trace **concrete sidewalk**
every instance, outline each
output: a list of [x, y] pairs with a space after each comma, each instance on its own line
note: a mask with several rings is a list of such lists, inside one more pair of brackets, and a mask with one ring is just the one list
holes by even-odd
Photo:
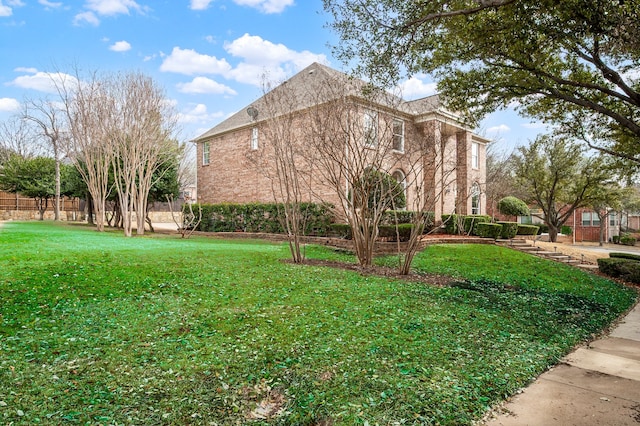
[[489, 426], [555, 425], [596, 426], [609, 425], [613, 426], [640, 425], [640, 303], [617, 325], [609, 335], [577, 349], [568, 355], [556, 366], [542, 375], [532, 384], [502, 406], [495, 415], [482, 424]]

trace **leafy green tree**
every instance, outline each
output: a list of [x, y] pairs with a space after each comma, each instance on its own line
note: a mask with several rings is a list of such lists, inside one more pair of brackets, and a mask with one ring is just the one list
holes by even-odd
[[640, 165], [640, 80], [632, 74], [640, 65], [640, 0], [431, 0], [418, 2], [401, 0], [323, 0], [325, 9], [334, 16], [333, 28], [341, 39], [334, 49], [346, 63], [357, 63], [359, 71], [386, 85], [396, 84], [405, 74], [430, 73], [437, 79], [439, 89], [452, 110], [465, 112], [471, 126], [491, 111], [513, 105], [522, 114], [559, 125], [559, 131], [571, 138], [584, 140], [591, 146]]
[[531, 213], [526, 203], [518, 198], [513, 196], [508, 196], [501, 199], [498, 203], [498, 208], [500, 212], [504, 215], [509, 216], [527, 216]]
[[4, 164], [0, 173], [0, 189], [10, 192], [19, 193], [27, 197], [34, 198], [40, 215], [40, 220], [44, 220], [44, 214], [48, 206], [49, 201], [55, 197], [56, 192], [55, 183], [56, 170], [55, 159], [44, 157], [24, 158], [17, 155], [13, 155]]
[[583, 146], [570, 140], [554, 138], [548, 135], [542, 135], [527, 147], [520, 147], [515, 157], [517, 179], [527, 197], [526, 202], [537, 205], [543, 212], [542, 218], [549, 228], [549, 236], [551, 241], [555, 242], [562, 226], [575, 210], [581, 207], [590, 205], [603, 185], [608, 185], [611, 172], [604, 167], [601, 157], [586, 157]]
[[612, 182], [608, 184], [599, 186], [595, 191], [589, 206], [595, 211], [598, 216], [600, 225], [599, 228], [599, 245], [602, 246], [605, 240], [605, 229], [609, 213], [619, 211], [622, 209], [622, 202], [629, 190], [629, 188], [622, 188], [617, 182]]

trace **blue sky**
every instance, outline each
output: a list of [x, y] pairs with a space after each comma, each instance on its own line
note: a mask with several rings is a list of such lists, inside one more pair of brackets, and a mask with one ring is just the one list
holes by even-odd
[[[4, 120], [17, 111], [23, 98], [53, 97], [50, 73], [73, 73], [75, 68], [88, 72], [140, 71], [154, 78], [165, 90], [179, 114], [183, 130], [180, 138], [188, 140], [202, 133], [259, 97], [261, 93], [261, 75], [266, 73], [275, 81], [289, 77], [316, 60], [340, 70], [342, 65], [331, 55], [330, 45], [338, 42], [335, 36], [326, 26], [329, 16], [323, 13], [321, 0], [63, 0], [0, 0], [0, 120]], [[545, 127], [519, 117], [512, 111], [501, 111], [484, 120], [477, 132], [496, 140], [497, 147], [507, 149], [518, 144], [525, 144]], [[417, 76], [403, 83], [404, 98], [413, 99], [433, 94], [436, 87], [427, 76]]]

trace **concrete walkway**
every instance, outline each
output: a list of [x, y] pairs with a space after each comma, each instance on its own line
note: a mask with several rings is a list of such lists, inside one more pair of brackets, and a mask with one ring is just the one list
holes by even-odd
[[540, 425], [585, 426], [613, 426], [640, 425], [640, 303], [615, 327], [609, 335], [580, 348], [569, 354], [556, 366], [540, 376], [536, 381], [502, 406], [495, 415], [483, 424], [487, 426], [536, 426]]

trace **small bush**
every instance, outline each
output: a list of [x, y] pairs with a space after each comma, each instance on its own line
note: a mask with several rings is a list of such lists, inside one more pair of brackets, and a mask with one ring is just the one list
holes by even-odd
[[480, 237], [497, 239], [501, 235], [502, 227], [500, 224], [488, 223], [483, 222], [476, 225], [476, 235]]
[[413, 224], [401, 224], [397, 225], [397, 233], [395, 225], [380, 225], [378, 228], [378, 236], [381, 238], [386, 238], [392, 241], [396, 241], [398, 236], [400, 241], [408, 241], [411, 235], [411, 232], [413, 228]]
[[[285, 233], [280, 219], [283, 215], [283, 205], [274, 203], [251, 203], [245, 204], [223, 203], [221, 204], [202, 204], [202, 220], [197, 230], [207, 232], [234, 232], [238, 231], [246, 232]], [[300, 206], [303, 217], [304, 225], [303, 235], [326, 235], [329, 230], [333, 217], [331, 213], [331, 206], [326, 204], [302, 203]], [[193, 209], [198, 209], [199, 205], [194, 205]]]
[[598, 262], [599, 270], [603, 273], [614, 278], [619, 278], [626, 281], [637, 284], [640, 284], [640, 262], [634, 260], [619, 258], [602, 258], [597, 260]]
[[517, 235], [538, 235], [539, 227], [540, 226], [523, 224], [518, 224], [517, 233]]
[[623, 245], [631, 246], [635, 246], [637, 240], [629, 234], [624, 234], [620, 236], [619, 243]]
[[530, 212], [529, 208], [525, 202], [516, 197], [510, 196], [500, 199], [497, 206], [498, 210], [504, 215], [509, 216], [528, 216]]
[[541, 224], [537, 226], [539, 226], [538, 235], [540, 235], [544, 233], [548, 233], [549, 232], [549, 228], [548, 225], [544, 224]]
[[331, 231], [331, 235], [336, 237], [348, 239], [352, 239], [352, 233], [351, 228], [349, 224], [338, 223], [334, 223], [330, 225]]
[[561, 234], [566, 235], [572, 235], [572, 228], [569, 226], [563, 225], [561, 228]]
[[610, 258], [620, 258], [633, 260], [640, 261], [640, 255], [635, 254], [631, 253], [612, 252], [609, 254]]
[[484, 223], [491, 222], [491, 217], [484, 215], [469, 215], [463, 217], [463, 227], [465, 234], [476, 235], [475, 231], [475, 227], [480, 223]]
[[618, 235], [614, 235], [616, 236], [612, 236], [612, 242], [615, 244], [619, 244], [620, 242], [620, 236]]
[[[385, 212], [380, 222], [381, 225], [396, 225], [396, 217], [398, 224], [409, 224], [413, 222], [414, 216], [417, 212], [410, 211], [394, 210], [390, 210]], [[425, 224], [424, 232], [428, 232], [432, 230], [434, 226], [435, 220], [435, 214], [432, 212], [425, 212], [426, 217]]]
[[458, 229], [458, 219], [459, 221], [458, 215], [454, 214], [444, 214], [440, 216], [445, 228], [445, 233], [452, 235], [457, 235], [459, 230]]
[[501, 221], [496, 223], [502, 225], [502, 228], [500, 237], [504, 239], [511, 239], [515, 237], [518, 233], [518, 230], [519, 226], [517, 222], [509, 222]]

